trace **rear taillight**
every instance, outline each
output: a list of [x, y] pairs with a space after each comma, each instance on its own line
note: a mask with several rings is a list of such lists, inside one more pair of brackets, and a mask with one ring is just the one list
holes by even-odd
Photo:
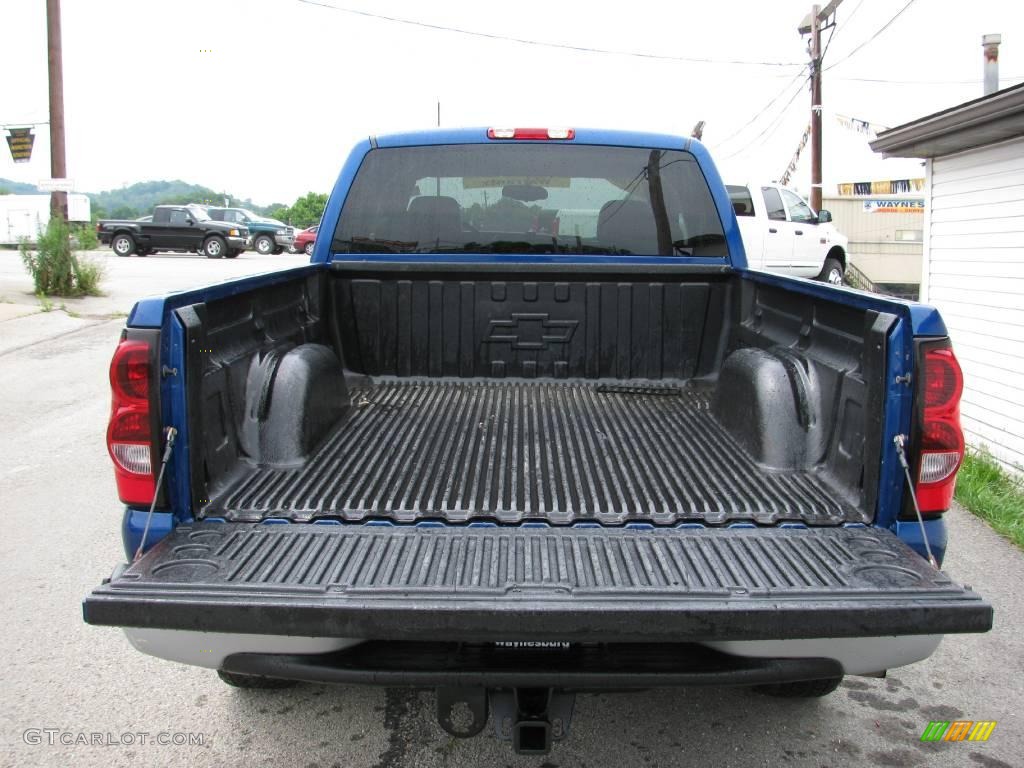
[[575, 136], [575, 130], [570, 128], [489, 128], [487, 132], [488, 138], [494, 140], [573, 140]]
[[151, 384], [153, 373], [153, 351], [149, 343], [140, 339], [123, 338], [116, 349], [110, 365], [110, 381], [112, 393], [111, 414], [107, 434], [108, 451], [114, 463], [116, 483], [121, 501], [129, 505], [150, 505], [155, 494], [153, 413]]
[[918, 393], [919, 403], [917, 438], [917, 498], [922, 513], [942, 512], [949, 508], [954, 493], [956, 473], [964, 457], [964, 439], [960, 424], [960, 400], [963, 388], [962, 372], [948, 341], [922, 343], [919, 361], [921, 373]]

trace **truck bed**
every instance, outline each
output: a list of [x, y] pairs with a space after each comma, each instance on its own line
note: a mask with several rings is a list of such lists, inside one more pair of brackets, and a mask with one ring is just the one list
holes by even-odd
[[529, 280], [510, 272], [439, 271], [436, 267], [403, 265], [401, 273], [352, 265], [279, 279], [270, 286], [177, 310], [188, 352], [189, 449], [193, 516], [251, 523], [273, 518], [303, 522], [317, 519], [507, 523], [525, 522], [674, 525], [678, 522], [835, 525], [870, 522], [874, 516], [886, 338], [895, 316], [804, 297], [730, 276], [688, 271], [652, 277], [628, 272], [578, 276], [532, 267]]
[[229, 486], [212, 498], [204, 514], [256, 521], [269, 515], [296, 520], [335, 517], [351, 520], [379, 517], [402, 521], [436, 519], [454, 522], [485, 518], [507, 523], [538, 518], [556, 524], [587, 520], [613, 524], [639, 520], [662, 524], [692, 519], [714, 524], [743, 519], [765, 524], [791, 519], [817, 524], [839, 524], [854, 511], [808, 471], [771, 471], [759, 466], [716, 420], [711, 409], [712, 389], [666, 383], [494, 381], [383, 378], [352, 389], [350, 409], [303, 466], [286, 470], [246, 465]]

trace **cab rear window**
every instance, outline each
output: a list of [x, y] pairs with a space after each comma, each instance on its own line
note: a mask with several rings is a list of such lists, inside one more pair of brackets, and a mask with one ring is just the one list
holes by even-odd
[[703, 174], [693, 156], [683, 151], [559, 144], [503, 145], [487, 144], [374, 149], [367, 155], [354, 181], [333, 236], [332, 250], [341, 253], [534, 253], [728, 257], [728, 251], [721, 222]]

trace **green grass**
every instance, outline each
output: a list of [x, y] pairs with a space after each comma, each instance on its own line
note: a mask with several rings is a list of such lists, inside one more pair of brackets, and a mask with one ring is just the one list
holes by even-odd
[[39, 234], [34, 248], [24, 238], [20, 246], [22, 260], [26, 269], [32, 277], [36, 294], [46, 296], [101, 296], [99, 285], [104, 275], [104, 263], [75, 254], [72, 245], [72, 231], [63, 220], [56, 218], [50, 220], [45, 231]]
[[987, 522], [993, 529], [1016, 544], [1019, 548], [1024, 549], [1024, 482], [1012, 477], [985, 451], [968, 453], [958, 474], [956, 485], [956, 499], [967, 509]]
[[53, 303], [43, 292], [37, 292], [36, 296], [40, 303], [42, 312], [46, 313], [50, 312], [55, 308]]

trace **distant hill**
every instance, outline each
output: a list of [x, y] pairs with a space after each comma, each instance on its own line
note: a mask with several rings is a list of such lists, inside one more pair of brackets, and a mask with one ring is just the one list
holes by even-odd
[[88, 194], [94, 208], [100, 209], [102, 215], [106, 215], [116, 218], [141, 215], [151, 210], [154, 205], [168, 203], [223, 203], [223, 196], [204, 186], [191, 184], [179, 180], [139, 182], [123, 188]]
[[38, 194], [37, 187], [34, 185], [0, 178], [0, 194]]
[[95, 193], [88, 193], [94, 207], [99, 209], [106, 215], [118, 218], [131, 214], [137, 216], [150, 212], [154, 205], [165, 204], [203, 203], [214, 205], [223, 205], [226, 198], [232, 206], [248, 208], [259, 214], [263, 214], [272, 208], [280, 206], [258, 206], [248, 199], [239, 197], [223, 191], [216, 191], [207, 187], [178, 180], [138, 182], [124, 188]]
[[[248, 208], [261, 215], [285, 206], [278, 204], [267, 206], [258, 206], [250, 200], [180, 180], [159, 180], [139, 182], [123, 188], [94, 193], [87, 191], [95, 214], [99, 217], [122, 218], [133, 218], [150, 212], [155, 205], [166, 204], [205, 203], [216, 205], [223, 205], [226, 197], [232, 206]], [[33, 194], [39, 192], [34, 185], [4, 179], [0, 179], [0, 191], [12, 194]]]

